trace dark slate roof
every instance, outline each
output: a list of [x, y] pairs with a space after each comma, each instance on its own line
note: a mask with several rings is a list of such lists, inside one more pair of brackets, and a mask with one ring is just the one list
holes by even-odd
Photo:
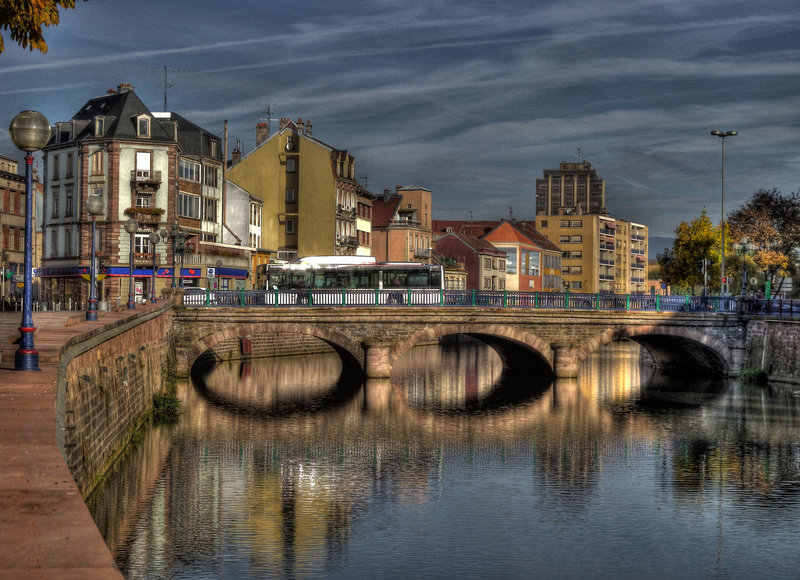
[[[110, 91], [104, 96], [91, 99], [72, 117], [71, 121], [75, 123], [75, 135], [73, 140], [77, 141], [89, 139], [114, 139], [174, 142], [173, 133], [169, 132], [159, 123], [154, 118], [151, 127], [151, 137], [140, 139], [137, 134], [136, 117], [143, 114], [153, 117], [152, 113], [139, 98], [132, 89], [120, 91]], [[94, 119], [99, 116], [106, 118], [105, 134], [100, 138], [94, 134]]]
[[211, 141], [217, 141], [215, 160], [222, 161], [222, 148], [220, 138], [176, 113], [157, 113], [155, 120], [168, 132], [172, 132], [173, 123], [177, 123], [178, 129], [178, 140], [182, 150], [181, 156], [190, 158], [211, 157], [212, 148]]

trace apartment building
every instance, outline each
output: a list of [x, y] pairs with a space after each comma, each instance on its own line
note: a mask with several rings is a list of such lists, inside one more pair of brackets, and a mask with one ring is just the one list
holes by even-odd
[[531, 223], [514, 220], [502, 220], [498, 225], [484, 235], [482, 239], [490, 243], [506, 255], [506, 286], [508, 290], [523, 291], [541, 291], [550, 292], [562, 290], [562, 249], [535, 229]]
[[[127, 299], [129, 278], [133, 270], [136, 298], [140, 301], [176, 281], [185, 285], [203, 285], [209, 274], [224, 275], [227, 287], [232, 280], [241, 283], [247, 278], [249, 257], [243, 248], [223, 244], [221, 215], [223, 158], [220, 138], [173, 113], [153, 113], [126, 83], [86, 102], [69, 121], [56, 123], [50, 143], [44, 148], [45, 178], [42, 264], [39, 272], [42, 282], [42, 300], [59, 304], [86, 304], [89, 292], [87, 280], [91, 257], [91, 219], [84, 204], [89, 195], [101, 196], [105, 206], [98, 217], [94, 245], [102, 280], [97, 285], [101, 303], [118, 303]], [[137, 221], [137, 230], [131, 235], [123, 228], [130, 219]], [[154, 231], [161, 239], [154, 245], [149, 238]]]
[[432, 246], [431, 213], [431, 191], [417, 185], [397, 186], [394, 192], [384, 189], [384, 197], [373, 200], [372, 239], [372, 255], [379, 261], [417, 262], [430, 263]]
[[336, 149], [313, 137], [311, 122], [299, 119], [295, 122], [283, 117], [279, 123], [278, 131], [271, 135], [268, 122], [257, 124], [257, 146], [246, 156], [235, 155], [227, 175], [229, 180], [262, 201], [261, 244], [275, 251], [275, 257], [282, 260], [315, 255], [370, 255], [371, 233], [368, 227], [371, 213], [372, 197], [355, 179], [355, 158], [345, 150]]
[[606, 211], [606, 198], [605, 181], [599, 177], [589, 161], [578, 162], [560, 162], [558, 169], [544, 169], [543, 177], [536, 180], [535, 191], [536, 215], [560, 215], [562, 208], [586, 214], [600, 214]]
[[[506, 253], [496, 248], [489, 242], [464, 233], [448, 232], [437, 236], [434, 242], [434, 249], [437, 254], [451, 260], [457, 264], [462, 264], [466, 273], [465, 286], [457, 289], [478, 290], [506, 290]], [[446, 281], [448, 276], [446, 272]]]

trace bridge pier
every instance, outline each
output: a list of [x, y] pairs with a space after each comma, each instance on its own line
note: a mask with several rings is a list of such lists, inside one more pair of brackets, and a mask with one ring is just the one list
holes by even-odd
[[391, 346], [383, 343], [366, 343], [362, 346], [365, 352], [365, 373], [367, 378], [376, 378], [389, 377], [391, 373], [391, 358], [390, 356]]
[[552, 343], [551, 347], [553, 350], [553, 367], [556, 377], [563, 378], [574, 378], [578, 376], [579, 361], [578, 356], [578, 351], [572, 343]]

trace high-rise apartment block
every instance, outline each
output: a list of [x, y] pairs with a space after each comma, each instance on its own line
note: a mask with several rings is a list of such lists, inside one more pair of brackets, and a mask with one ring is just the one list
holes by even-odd
[[593, 214], [605, 213], [605, 181], [599, 177], [588, 161], [580, 162], [561, 162], [558, 169], [547, 169], [543, 171], [543, 177], [536, 180], [536, 215], [559, 215], [564, 209], [564, 213], [574, 213], [579, 212]]

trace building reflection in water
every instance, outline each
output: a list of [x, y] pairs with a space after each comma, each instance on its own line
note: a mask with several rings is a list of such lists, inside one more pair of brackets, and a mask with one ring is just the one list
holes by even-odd
[[[728, 501], [782, 501], [797, 514], [800, 473], [797, 431], [800, 420], [797, 400], [773, 392], [782, 405], [733, 383], [722, 395], [717, 384], [701, 384], [704, 397], [689, 400], [669, 394], [691, 392], [687, 385], [640, 367], [638, 347], [629, 343], [613, 344], [583, 363], [579, 378], [538, 384], [527, 376], [508, 386], [501, 359], [490, 348], [471, 342], [415, 348], [397, 363], [393, 377], [354, 384], [335, 355], [258, 360], [218, 366], [180, 389], [184, 412], [178, 426], [154, 429], [89, 504], [125, 576], [217, 575], [320, 575], [346, 565], [353, 534], [380, 533], [381, 519], [394, 506], [412, 506], [424, 514], [434, 498], [441, 503], [445, 477], [485, 469], [501, 474], [505, 466], [526, 466], [531, 476], [519, 493], [535, 497], [542, 522], [585, 513], [597, 498], [599, 483], [619, 470], [652, 472], [657, 464], [655, 496], [679, 510], [707, 510], [710, 490], [732, 496]], [[497, 403], [497, 393], [510, 393], [508, 405]]]

